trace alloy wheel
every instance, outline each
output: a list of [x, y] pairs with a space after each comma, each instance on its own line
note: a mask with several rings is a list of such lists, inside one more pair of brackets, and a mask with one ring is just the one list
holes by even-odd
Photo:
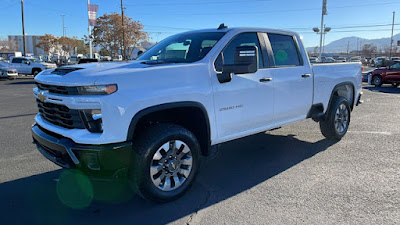
[[193, 161], [191, 151], [188, 145], [181, 141], [177, 140], [173, 140], [163, 144], [156, 152], [153, 157], [152, 161], [150, 165], [150, 174], [153, 184], [159, 189], [163, 191], [171, 191], [176, 189], [180, 187], [187, 179], [191, 173]]
[[347, 129], [349, 124], [349, 113], [348, 109], [344, 104], [340, 104], [336, 111], [335, 116], [335, 120], [334, 120], [336, 132], [341, 135], [346, 132]]

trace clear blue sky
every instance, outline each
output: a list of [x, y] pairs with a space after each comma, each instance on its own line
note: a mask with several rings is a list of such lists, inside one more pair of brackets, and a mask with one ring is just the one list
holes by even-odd
[[[170, 35], [192, 29], [211, 28], [216, 27], [222, 22], [231, 27], [246, 26], [285, 29], [296, 31], [304, 37], [303, 41], [307, 47], [316, 46], [320, 43], [318, 35], [312, 32], [312, 28], [320, 25], [322, 0], [186, 0], [154, 1], [124, 0], [126, 15], [142, 22], [145, 26], [145, 30], [151, 33], [152, 41], [158, 41]], [[325, 16], [325, 21], [328, 26], [332, 27], [332, 31], [325, 37], [327, 43], [343, 37], [354, 36], [371, 39], [376, 38], [389, 37], [391, 33], [391, 26], [370, 26], [377, 25], [387, 25], [392, 23], [392, 12], [397, 11], [395, 24], [400, 24], [400, 0], [328, 0], [328, 11], [329, 15]], [[62, 36], [62, 19], [61, 14], [65, 14], [65, 23], [67, 36], [74, 36], [83, 37], [87, 32], [87, 0], [24, 0], [25, 20], [25, 29], [27, 34], [38, 35], [49, 33], [58, 36]], [[4, 38], [12, 34], [21, 34], [21, 15], [20, 0], [0, 0], [1, 21], [0, 26], [0, 37]], [[91, 0], [91, 3], [99, 5], [99, 15], [116, 11], [120, 13], [120, 0]], [[396, 25], [395, 34], [400, 32], [400, 25]]]

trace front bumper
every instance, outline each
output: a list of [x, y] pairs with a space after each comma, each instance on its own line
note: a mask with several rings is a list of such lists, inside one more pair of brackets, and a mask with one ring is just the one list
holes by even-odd
[[92, 175], [96, 175], [106, 177], [115, 176], [115, 174], [127, 169], [130, 163], [132, 148], [132, 142], [126, 142], [114, 144], [94, 145], [86, 145], [78, 144], [69, 139], [55, 133], [53, 133], [41, 127], [36, 123], [31, 127], [33, 140], [41, 154], [54, 163], [64, 168], [75, 168]]

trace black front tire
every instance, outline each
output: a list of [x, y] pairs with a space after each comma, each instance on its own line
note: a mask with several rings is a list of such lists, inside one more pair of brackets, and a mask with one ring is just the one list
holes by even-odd
[[[327, 112], [325, 119], [320, 121], [320, 129], [322, 134], [328, 139], [339, 140], [344, 137], [344, 136], [347, 132], [348, 128], [350, 124], [350, 118], [351, 110], [350, 105], [345, 97], [334, 96], [330, 107]], [[335, 119], [338, 108], [343, 106], [347, 109], [348, 115], [348, 121], [342, 132], [338, 131], [336, 126], [335, 125]]]
[[[131, 167], [129, 171], [129, 179], [131, 188], [143, 198], [147, 200], [158, 202], [168, 202], [176, 199], [183, 195], [189, 188], [192, 184], [198, 170], [200, 163], [200, 145], [195, 135], [183, 127], [171, 124], [156, 124], [146, 129], [134, 139], [133, 153]], [[176, 189], [168, 191], [164, 191], [160, 189], [153, 183], [150, 171], [150, 167], [152, 166], [153, 158], [162, 145], [174, 140], [178, 140], [183, 142], [190, 148], [192, 159], [192, 167], [190, 173], [184, 182]]]
[[374, 76], [372, 79], [372, 83], [377, 87], [381, 87], [383, 83], [382, 77], [380, 76]]

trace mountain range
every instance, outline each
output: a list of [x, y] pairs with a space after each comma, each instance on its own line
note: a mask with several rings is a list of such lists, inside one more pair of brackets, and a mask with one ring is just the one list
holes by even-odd
[[[353, 36], [351, 37], [347, 37], [334, 41], [330, 43], [325, 46], [325, 52], [328, 53], [332, 53], [347, 52], [349, 45], [349, 52], [356, 51], [357, 49], [357, 43], [358, 45], [358, 49], [360, 50], [364, 44], [372, 44], [376, 46], [377, 46], [378, 51], [382, 50], [386, 47], [390, 47], [390, 38], [372, 39], [366, 39]], [[394, 40], [393, 46], [397, 45], [397, 41], [400, 40], [400, 33], [395, 35], [393, 40]], [[314, 51], [316, 47], [309, 47], [308, 46], [307, 51]]]

